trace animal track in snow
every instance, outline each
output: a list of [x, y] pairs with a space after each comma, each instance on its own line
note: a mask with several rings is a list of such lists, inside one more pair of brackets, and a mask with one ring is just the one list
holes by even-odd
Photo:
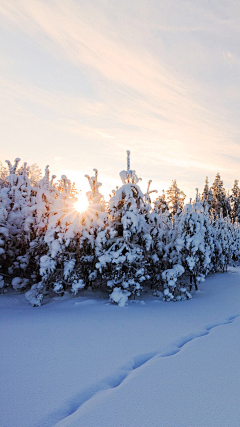
[[115, 371], [115, 373], [105, 378], [94, 385], [85, 389], [68, 402], [63, 408], [48, 416], [39, 424], [35, 427], [45, 427], [56, 426], [62, 421], [80, 409], [84, 411], [86, 410], [97, 401], [113, 390], [120, 386], [132, 373], [139, 369], [143, 369], [155, 359], [171, 357], [180, 352], [185, 345], [196, 339], [209, 335], [212, 329], [232, 323], [233, 323], [236, 318], [240, 317], [240, 314], [236, 314], [228, 317], [224, 321], [207, 325], [203, 331], [198, 333], [192, 333], [178, 339], [161, 351], [157, 351], [136, 356], [123, 366]]

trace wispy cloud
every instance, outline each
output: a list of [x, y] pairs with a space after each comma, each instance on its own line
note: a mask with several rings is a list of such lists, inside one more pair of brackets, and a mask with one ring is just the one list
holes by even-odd
[[[222, 171], [232, 179], [240, 156], [239, 126], [236, 113], [240, 106], [236, 91], [237, 76], [232, 85], [226, 67], [232, 66], [231, 76], [239, 67], [239, 51], [234, 40], [239, 33], [236, 16], [229, 17], [226, 9], [216, 1], [210, 5], [197, 2], [171, 2], [157, 5], [153, 2], [140, 1], [137, 8], [127, 3], [107, 2], [83, 3], [71, 0], [46, 1], [22, 0], [12, 2], [1, 0], [0, 7], [2, 28], [18, 35], [26, 34], [41, 49], [68, 66], [72, 64], [79, 69], [93, 90], [91, 95], [69, 94], [64, 86], [58, 91], [34, 84], [34, 75], [19, 79], [14, 63], [9, 64], [11, 73], [2, 73], [1, 83], [5, 89], [2, 110], [9, 109], [9, 117], [21, 116], [31, 129], [39, 129], [39, 133], [45, 137], [49, 134], [54, 138], [53, 150], [60, 135], [68, 138], [68, 153], [63, 156], [64, 144], [58, 144], [59, 154], [72, 164], [71, 155], [75, 158], [81, 145], [80, 169], [87, 162], [100, 162], [100, 167], [105, 168], [108, 160], [119, 167], [120, 162], [119, 155], [129, 147], [135, 154], [136, 166], [143, 168], [143, 175], [151, 174], [157, 176], [160, 170], [169, 180], [174, 166], [174, 178], [179, 175], [184, 183], [192, 181], [192, 173], [197, 170], [196, 179], [218, 170]], [[235, 160], [226, 157], [230, 150], [235, 152]], [[228, 33], [229, 46], [224, 42]], [[76, 81], [76, 86], [80, 84], [80, 77]]]

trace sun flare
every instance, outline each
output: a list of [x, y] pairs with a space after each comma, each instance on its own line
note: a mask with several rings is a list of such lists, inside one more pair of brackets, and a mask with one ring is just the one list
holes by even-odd
[[85, 194], [80, 194], [78, 197], [78, 199], [74, 204], [75, 209], [79, 212], [81, 213], [87, 210], [89, 205], [88, 200]]

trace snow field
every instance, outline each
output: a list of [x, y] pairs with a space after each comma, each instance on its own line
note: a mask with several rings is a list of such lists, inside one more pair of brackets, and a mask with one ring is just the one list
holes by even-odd
[[0, 354], [2, 365], [0, 419], [3, 427], [16, 426], [22, 427], [67, 426], [106, 426], [161, 426], [165, 427], [180, 426], [239, 426], [240, 411], [237, 403], [240, 389], [239, 372], [240, 345], [238, 340], [240, 324], [240, 269], [231, 268], [228, 273], [211, 276], [200, 287], [200, 292], [193, 295], [193, 300], [167, 304], [148, 294], [122, 308], [107, 303], [107, 299], [101, 299], [93, 293], [86, 293], [81, 297], [55, 299], [34, 310], [26, 302], [23, 295], [10, 294], [0, 295], [1, 319], [1, 343]]

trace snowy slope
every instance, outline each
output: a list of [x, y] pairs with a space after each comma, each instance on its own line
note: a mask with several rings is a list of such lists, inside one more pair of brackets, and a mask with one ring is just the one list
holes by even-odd
[[211, 276], [200, 286], [201, 290], [191, 300], [177, 303], [165, 303], [146, 294], [139, 301], [122, 308], [107, 304], [105, 299], [100, 300], [89, 294], [82, 297], [59, 299], [34, 309], [27, 304], [22, 295], [10, 294], [0, 296], [1, 329], [0, 333], [1, 387], [0, 419], [2, 427], [17, 426], [21, 427], [46, 426], [122, 426], [215, 426], [240, 426], [240, 410], [238, 406], [240, 390], [239, 366], [240, 348], [239, 340], [240, 322], [240, 269], [231, 268], [228, 273]]

